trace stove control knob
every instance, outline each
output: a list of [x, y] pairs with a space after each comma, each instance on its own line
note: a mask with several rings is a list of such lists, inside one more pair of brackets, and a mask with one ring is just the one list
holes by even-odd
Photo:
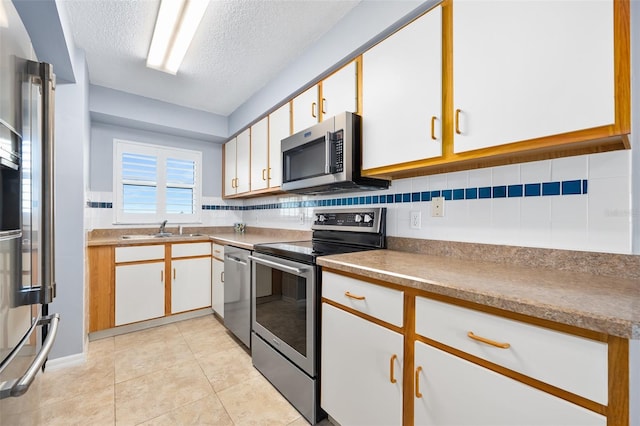
[[359, 214], [355, 214], [354, 219], [355, 222], [357, 223], [362, 222], [363, 219], [361, 215]]
[[316, 221], [321, 223], [325, 221], [326, 219], [326, 217], [324, 215], [320, 214], [319, 213], [316, 217]]
[[364, 217], [364, 222], [367, 223], [371, 222], [373, 219], [371, 215], [367, 214], [365, 214]]

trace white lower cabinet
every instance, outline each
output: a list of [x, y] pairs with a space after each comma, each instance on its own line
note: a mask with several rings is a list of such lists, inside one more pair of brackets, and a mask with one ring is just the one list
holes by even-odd
[[532, 387], [420, 342], [415, 342], [415, 388], [414, 397], [415, 425], [485, 425], [489, 426], [540, 425], [574, 425], [578, 426], [597, 425], [603, 426], [607, 424], [605, 417]]
[[212, 258], [212, 297], [211, 301], [214, 312], [224, 319], [224, 262], [216, 258]]
[[403, 377], [403, 335], [358, 317], [323, 302], [322, 308], [321, 391], [321, 407], [341, 425], [402, 425]]
[[171, 313], [176, 313], [210, 306], [211, 296], [211, 266], [210, 257], [202, 258], [172, 260], [171, 302]]
[[164, 260], [157, 262], [115, 266], [115, 322], [116, 326], [164, 316], [165, 312], [165, 278], [164, 274], [165, 262]]

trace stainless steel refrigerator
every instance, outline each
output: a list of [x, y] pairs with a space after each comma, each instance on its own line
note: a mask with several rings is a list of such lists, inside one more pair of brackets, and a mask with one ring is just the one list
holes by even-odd
[[30, 389], [38, 372], [43, 369], [58, 330], [59, 314], [49, 314], [48, 304], [55, 298], [53, 191], [53, 116], [55, 77], [49, 64], [37, 62], [29, 37], [13, 4], [7, 0], [0, 0], [0, 323], [0, 424], [14, 424], [24, 412], [38, 407], [30, 407], [31, 401], [36, 405], [34, 386]]

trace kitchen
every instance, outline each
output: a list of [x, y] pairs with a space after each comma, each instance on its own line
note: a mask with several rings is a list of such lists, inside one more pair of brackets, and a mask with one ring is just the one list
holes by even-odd
[[[50, 357], [49, 366], [82, 363], [87, 332], [85, 292], [85, 261], [86, 231], [114, 228], [113, 139], [153, 142], [201, 150], [204, 163], [216, 166], [203, 169], [202, 225], [228, 227], [237, 222], [247, 223], [248, 236], [253, 228], [273, 228], [308, 232], [314, 219], [313, 210], [329, 203], [368, 204], [384, 195], [387, 212], [387, 236], [461, 242], [620, 254], [638, 254], [638, 198], [638, 155], [634, 149], [600, 154], [576, 156], [463, 171], [394, 179], [389, 190], [329, 197], [323, 196], [269, 195], [256, 198], [227, 199], [222, 197], [221, 165], [223, 161], [221, 146], [197, 141], [205, 135], [215, 134], [219, 143], [240, 132], [291, 94], [306, 86], [351, 53], [418, 8], [430, 6], [417, 2], [363, 2], [334, 29], [251, 99], [228, 117], [213, 116], [89, 84], [82, 51], [72, 46], [73, 40], [68, 38], [66, 66], [74, 70], [75, 84], [58, 83], [56, 95], [57, 185], [65, 190], [57, 193], [57, 204], [64, 206], [64, 213], [57, 215], [57, 233], [66, 236], [57, 242], [57, 281], [66, 283], [52, 306], [62, 316], [64, 323]], [[553, 182], [575, 182], [588, 183], [588, 191], [581, 189], [580, 194], [543, 197], [521, 197], [456, 199], [452, 191]], [[442, 195], [446, 198], [444, 217], [432, 217], [430, 201], [415, 201], [414, 193], [450, 191]], [[52, 2], [46, 10], [59, 22], [58, 35], [67, 33], [63, 8]], [[632, 52], [637, 52], [638, 1], [631, 1]], [[638, 87], [632, 84], [632, 102], [637, 103]], [[413, 227], [413, 212], [419, 212], [419, 227]], [[632, 55], [632, 70], [637, 70], [638, 55]], [[56, 68], [58, 76], [63, 75], [65, 61]], [[638, 118], [636, 108], [632, 108], [635, 130]], [[637, 145], [637, 135], [631, 132], [631, 145]], [[404, 194], [409, 194], [410, 202], [403, 202]], [[175, 230], [177, 225], [170, 223], [168, 228]]]

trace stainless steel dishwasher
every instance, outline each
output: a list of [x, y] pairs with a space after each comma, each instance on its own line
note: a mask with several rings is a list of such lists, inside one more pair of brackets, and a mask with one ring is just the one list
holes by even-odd
[[231, 246], [226, 246], [224, 258], [225, 283], [224, 294], [224, 324], [234, 335], [248, 347], [250, 347], [251, 315], [251, 267], [249, 258], [251, 251]]

